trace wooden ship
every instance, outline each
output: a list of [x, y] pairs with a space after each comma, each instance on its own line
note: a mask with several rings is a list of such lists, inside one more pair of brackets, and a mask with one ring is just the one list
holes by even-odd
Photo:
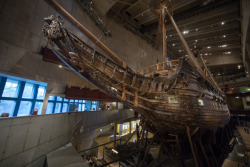
[[[155, 133], [161, 136], [165, 136], [169, 134], [179, 134], [186, 133], [186, 130], [194, 131], [198, 129], [210, 129], [214, 130], [228, 123], [230, 116], [225, 97], [213, 78], [209, 70], [206, 66], [203, 60], [200, 60], [201, 66], [184, 39], [166, 5], [164, 3], [161, 7], [162, 16], [166, 13], [169, 17], [177, 32], [186, 51], [188, 56], [176, 60], [166, 61], [147, 67], [137, 72], [132, 70], [109, 49], [58, 4], [54, 0], [50, 0], [49, 3], [81, 31], [89, 37], [90, 39], [107, 53], [108, 57], [96, 51], [63, 26], [63, 20], [59, 17], [52, 16], [45, 18], [44, 33], [53, 47], [53, 51], [65, 64], [79, 75], [87, 80], [104, 92], [129, 106], [146, 118], [149, 126]], [[166, 46], [164, 32], [165, 30], [163, 25], [163, 55], [166, 55]], [[165, 19], [162, 17], [163, 23]]]

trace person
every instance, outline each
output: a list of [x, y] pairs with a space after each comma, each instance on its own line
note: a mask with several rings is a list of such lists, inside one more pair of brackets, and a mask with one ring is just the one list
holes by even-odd
[[101, 107], [100, 109], [99, 107], [98, 111], [102, 111]]
[[76, 107], [74, 112], [78, 112], [78, 107], [77, 109]]
[[34, 108], [36, 109], [33, 109], [32, 113], [29, 115], [38, 115], [38, 109]]
[[1, 117], [9, 117], [9, 113], [3, 113], [2, 112]]
[[87, 111], [87, 108], [85, 108], [84, 111]]

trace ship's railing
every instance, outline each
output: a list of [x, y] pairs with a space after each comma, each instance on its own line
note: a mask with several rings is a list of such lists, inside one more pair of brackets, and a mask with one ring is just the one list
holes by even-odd
[[159, 63], [149, 66], [137, 71], [137, 73], [138, 73], [145, 76], [150, 76], [156, 74], [168, 73], [170, 71], [168, 70], [175, 71], [180, 61], [181, 60], [170, 60], [172, 61], [167, 61]]

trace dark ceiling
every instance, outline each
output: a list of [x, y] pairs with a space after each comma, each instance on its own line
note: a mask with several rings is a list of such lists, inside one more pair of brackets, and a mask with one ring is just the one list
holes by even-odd
[[[166, 4], [171, 12], [179, 28], [191, 49], [196, 42], [200, 48], [201, 47], [200, 53], [207, 62], [207, 64], [217, 80], [220, 81], [234, 80], [246, 76], [244, 65], [242, 58], [242, 37], [241, 28], [242, 16], [241, 5], [239, 0], [169, 0]], [[112, 0], [116, 3], [107, 11], [107, 16], [114, 19], [125, 27], [143, 38], [155, 46], [160, 43], [158, 37], [159, 32], [158, 27], [159, 16], [155, 10], [157, 3], [166, 1], [156, 0]], [[168, 17], [166, 15], [166, 24], [167, 44], [168, 56], [174, 58], [180, 57], [186, 54], [177, 34]]]

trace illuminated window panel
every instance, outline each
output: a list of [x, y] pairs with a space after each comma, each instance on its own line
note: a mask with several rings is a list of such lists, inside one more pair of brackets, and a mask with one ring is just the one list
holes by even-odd
[[34, 85], [29, 83], [26, 83], [24, 89], [23, 93], [22, 98], [31, 99], [33, 98], [34, 94]]
[[9, 113], [9, 115], [10, 117], [13, 116], [13, 113], [16, 105], [16, 101], [10, 100], [0, 100], [0, 115], [3, 113]]
[[3, 97], [11, 97], [16, 98], [18, 96], [19, 86], [19, 82], [15, 80], [9, 79], [7, 79], [4, 89], [2, 96]]
[[169, 103], [178, 103], [178, 96], [169, 96]]
[[198, 99], [199, 106], [204, 106], [204, 101], [202, 99]]
[[32, 102], [30, 101], [21, 101], [18, 112], [17, 116], [26, 116], [30, 115], [31, 108]]

